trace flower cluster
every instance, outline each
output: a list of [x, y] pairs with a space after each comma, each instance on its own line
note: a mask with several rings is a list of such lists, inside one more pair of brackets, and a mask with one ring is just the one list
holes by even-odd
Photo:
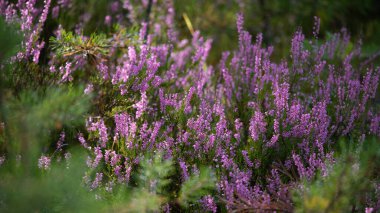
[[[81, 34], [87, 21], [86, 16], [76, 27], [77, 36], [74, 40], [83, 45], [93, 42], [94, 46], [80, 54], [63, 54], [61, 59], [51, 56], [51, 69], [58, 78], [57, 84], [73, 84], [79, 82], [87, 84], [85, 95], [94, 95], [94, 109], [86, 120], [86, 132], [79, 133], [78, 141], [88, 152], [87, 164], [89, 171], [86, 177], [89, 188], [93, 190], [116, 183], [129, 184], [132, 174], [138, 170], [141, 155], [162, 152], [165, 159], [172, 158], [178, 170], [179, 182], [187, 181], [191, 175], [199, 173], [199, 168], [204, 165], [212, 167], [218, 175], [217, 196], [207, 195], [198, 201], [207, 211], [218, 212], [218, 205], [224, 205], [228, 210], [251, 209], [269, 210], [274, 209], [293, 209], [289, 191], [295, 188], [300, 179], [312, 180], [319, 172], [328, 175], [327, 164], [334, 163], [334, 148], [342, 136], [355, 141], [362, 141], [369, 136], [380, 137], [380, 114], [374, 101], [377, 95], [380, 69], [370, 61], [362, 61], [360, 43], [355, 44], [353, 48], [349, 48], [349, 36], [345, 30], [335, 34], [331, 40], [317, 41], [321, 21], [315, 18], [314, 39], [309, 41], [300, 30], [293, 35], [289, 56], [277, 63], [271, 57], [276, 48], [263, 45], [263, 37], [260, 33], [255, 39], [243, 26], [244, 18], [242, 14], [237, 15], [238, 48], [230, 52], [224, 52], [218, 65], [214, 66], [206, 63], [212, 46], [212, 40], [201, 36], [199, 31], [192, 32], [192, 39], [180, 39], [174, 25], [174, 10], [171, 0], [161, 5], [153, 1], [154, 8], [148, 16], [150, 20], [139, 16], [151, 4], [145, 1], [139, 6], [132, 1], [110, 1], [110, 13], [104, 18], [104, 25], [111, 26], [114, 22], [121, 25], [106, 38], [107, 46], [93, 37], [89, 38]], [[38, 39], [51, 7], [51, 1], [45, 0], [42, 9], [35, 8], [35, 0], [29, 0], [22, 4], [0, 5], [1, 11], [8, 21], [22, 23], [21, 30], [26, 36], [23, 52], [18, 55], [19, 59], [30, 59], [38, 64], [40, 51], [46, 44]], [[122, 16], [122, 9], [129, 11], [127, 19], [140, 25], [140, 31], [136, 34], [125, 32], [126, 17]], [[52, 9], [52, 17], [58, 17], [62, 9], [72, 6], [70, 1], [59, 1]], [[37, 165], [43, 169], [49, 169], [51, 158], [42, 155]], [[56, 148], [62, 150], [65, 135], [63, 131]], [[57, 29], [55, 36], [57, 40], [63, 29]], [[373, 208], [367, 208], [365, 212], [372, 212]], [[95, 58], [95, 62], [88, 59]]]

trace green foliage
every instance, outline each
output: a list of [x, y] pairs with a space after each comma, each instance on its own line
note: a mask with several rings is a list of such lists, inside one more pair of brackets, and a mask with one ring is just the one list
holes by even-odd
[[158, 153], [151, 158], [148, 155], [143, 158], [140, 171], [137, 177], [138, 181], [137, 186], [131, 188], [126, 190], [120, 190], [113, 196], [120, 199], [112, 199], [111, 202], [113, 201], [112, 208], [118, 212], [140, 212], [159, 211], [163, 205], [169, 202], [176, 203], [185, 209], [188, 209], [190, 203], [195, 203], [203, 196], [207, 195], [214, 189], [216, 180], [214, 175], [210, 169], [202, 168], [199, 174], [191, 176], [188, 180], [181, 184], [179, 194], [176, 196], [176, 192], [171, 190], [170, 185], [172, 182], [170, 178], [173, 173], [175, 168], [171, 159], [164, 160], [162, 154]]
[[216, 179], [216, 178], [209, 168], [202, 168], [199, 174], [193, 174], [193, 175], [189, 177], [189, 179], [182, 184], [181, 189], [179, 195], [178, 201], [181, 205], [186, 206], [197, 201], [215, 187]]
[[[7, 159], [0, 169], [1, 180], [0, 185], [0, 212], [7, 212], [68, 212], [73, 211], [96, 210], [98, 205], [93, 196], [82, 187], [81, 178], [84, 167], [83, 153], [74, 154], [76, 160], [70, 161], [70, 165], [64, 163], [60, 164], [52, 163], [51, 169], [43, 173], [37, 168], [38, 158], [43, 148], [48, 147], [54, 135], [51, 133], [64, 127], [71, 128], [77, 127], [82, 124], [85, 114], [89, 107], [90, 96], [83, 97], [83, 87], [51, 87], [46, 90], [42, 88], [34, 91], [27, 88], [21, 90], [15, 95], [12, 91], [14, 84], [14, 79], [8, 77], [9, 73], [3, 66], [1, 70], [0, 101], [0, 123], [4, 122], [6, 128], [0, 130], [0, 149]], [[9, 27], [5, 27], [1, 20], [0, 27], [1, 37], [6, 36], [9, 41], [7, 44], [1, 44], [4, 55], [8, 57], [15, 53], [16, 44], [20, 42], [18, 34]]]
[[[30, 155], [35, 161], [38, 151], [48, 142], [51, 135], [47, 134], [51, 130], [57, 129], [58, 130], [65, 126], [70, 128], [83, 124], [85, 114], [89, 107], [89, 101], [91, 96], [83, 96], [83, 88], [68, 88], [63, 87], [59, 88], [50, 88], [46, 91], [25, 91], [20, 94], [20, 97], [11, 97], [5, 100], [4, 105], [1, 106], [4, 117], [4, 121], [8, 127], [5, 129], [8, 142], [7, 150], [14, 155], [21, 154], [25, 158]], [[28, 166], [31, 162], [30, 159], [26, 160]]]
[[57, 88], [49, 88], [46, 92], [26, 91], [21, 94], [19, 98], [16, 98], [10, 101], [6, 108], [7, 111], [12, 111], [13, 117], [19, 119], [24, 118], [30, 126], [33, 130], [44, 129], [54, 126], [52, 125], [58, 125], [62, 126], [63, 124], [74, 125], [83, 122], [83, 116], [88, 108], [88, 103], [91, 96], [83, 95], [83, 87], [72, 88], [68, 87], [59, 87]]
[[[100, 212], [106, 205], [95, 199], [95, 195], [85, 189], [81, 183], [83, 172], [86, 168], [85, 159], [82, 157], [84, 153], [74, 152], [72, 159], [68, 162], [57, 163], [53, 163], [50, 169], [42, 174], [40, 170], [30, 174], [24, 172], [20, 167], [17, 173], [10, 166], [2, 167], [0, 171], [1, 178], [0, 185], [0, 211], [3, 212], [94, 212]], [[32, 162], [36, 164], [38, 162]]]
[[161, 194], [165, 192], [165, 188], [170, 182], [169, 176], [173, 173], [173, 164], [171, 160], [162, 160], [162, 154], [157, 154], [150, 160], [146, 159], [141, 163], [142, 171], [140, 175], [139, 174], [139, 179], [140, 185], [144, 187], [148, 191], [156, 193]]
[[[32, 91], [25, 88], [15, 95], [11, 92], [13, 83], [4, 81], [13, 79], [6, 78], [8, 73], [3, 66], [1, 72], [2, 76], [0, 90], [0, 122], [6, 123], [6, 128], [0, 130], [0, 148], [6, 159], [5, 163], [0, 168], [0, 212], [70, 212], [75, 211], [79, 212], [99, 210], [99, 205], [94, 196], [89, 193], [81, 184], [81, 177], [85, 166], [82, 152], [73, 154], [75, 160], [65, 163], [57, 164], [53, 162], [50, 170], [43, 173], [37, 167], [37, 160], [41, 150], [52, 137], [51, 130], [60, 129], [64, 126], [73, 127], [81, 124], [88, 109], [90, 96], [83, 97], [83, 88], [54, 87]], [[10, 42], [1, 44], [4, 55], [8, 57], [15, 53], [16, 44], [20, 42], [16, 32], [10, 31], [11, 27], [4, 27], [2, 20], [0, 25], [1, 38], [5, 35]]]
[[132, 198], [129, 203], [129, 204], [124, 207], [128, 207], [127, 208], [123, 208], [117, 210], [119, 211], [126, 212], [148, 212], [159, 211], [161, 207], [165, 202], [166, 200], [162, 197], [156, 194], [150, 192], [146, 190], [140, 190], [137, 190], [133, 193]]
[[[0, 102], [2, 101], [5, 91], [4, 92], [5, 87], [8, 83], [7, 80], [9, 77], [9, 58], [16, 53], [18, 49], [19, 49], [17, 45], [21, 43], [21, 37], [18, 33], [15, 27], [10, 25], [6, 24], [2, 17], [0, 17], [0, 38], [2, 42], [0, 42], [0, 97]], [[0, 115], [0, 120], [1, 118], [1, 113]]]
[[78, 55], [83, 55], [88, 57], [92, 57], [96, 58], [100, 55], [104, 56], [108, 54], [109, 42], [105, 34], [100, 34], [92, 33], [89, 39], [79, 35], [75, 35], [71, 32], [67, 32], [62, 29], [60, 38], [51, 37], [50, 39], [51, 47], [56, 53], [58, 57], [68, 57]]
[[18, 46], [16, 45], [20, 44], [21, 39], [21, 35], [17, 32], [16, 28], [17, 27], [6, 24], [3, 18], [4, 17], [0, 17], [0, 40], [1, 38], [0, 47], [0, 62], [5, 59], [7, 59], [11, 56], [15, 54], [17, 52]]
[[295, 212], [311, 212], [315, 213], [330, 212], [346, 212], [358, 210], [363, 211], [368, 206], [364, 206], [365, 199], [369, 197], [368, 195], [375, 194], [375, 187], [379, 182], [379, 176], [378, 172], [380, 167], [380, 143], [375, 139], [365, 141], [356, 149], [343, 144], [343, 151], [335, 164], [328, 168], [327, 176], [319, 175], [316, 180], [309, 182], [304, 180], [302, 185], [293, 193], [293, 199], [295, 203]]

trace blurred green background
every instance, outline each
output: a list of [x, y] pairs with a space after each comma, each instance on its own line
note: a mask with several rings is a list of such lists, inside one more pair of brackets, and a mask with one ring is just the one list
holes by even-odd
[[200, 30], [201, 34], [212, 38], [214, 43], [210, 60], [210, 63], [214, 64], [220, 56], [223, 50], [232, 50], [236, 45], [237, 40], [236, 23], [236, 13], [243, 12], [245, 19], [245, 28], [254, 36], [262, 31], [265, 45], [273, 45], [276, 49], [274, 59], [280, 59], [287, 55], [290, 45], [291, 38], [296, 30], [300, 27], [305, 34], [306, 38], [312, 38], [314, 16], [320, 17], [321, 21], [320, 33], [319, 38], [323, 39], [330, 33], [339, 32], [344, 26], [348, 31], [354, 40], [362, 39], [364, 45], [363, 50], [364, 54], [368, 55], [377, 51], [380, 49], [380, 1], [376, 0], [239, 0], [191, 0], [187, 1], [175, 0], [175, 9], [178, 26], [181, 30], [182, 36], [188, 37], [190, 33], [182, 16], [186, 13], [195, 29]]
[[[380, 0], [374, 0], [173, 0], [175, 15], [175, 27], [179, 30], [180, 38], [191, 38], [191, 34], [183, 16], [188, 17], [194, 30], [199, 30], [203, 36], [214, 39], [211, 54], [208, 60], [209, 64], [217, 64], [223, 51], [234, 50], [237, 44], [236, 13], [243, 13], [245, 18], [245, 29], [255, 37], [258, 33], [263, 33], [264, 45], [270, 45], [275, 47], [273, 59], [279, 60], [289, 55], [289, 49], [292, 37], [297, 29], [301, 28], [307, 38], [313, 38], [313, 30], [314, 16], [320, 17], [321, 21], [319, 39], [323, 39], [333, 33], [338, 32], [345, 27], [352, 36], [352, 42], [362, 38], [364, 56], [368, 56], [380, 50]], [[89, 35], [94, 32], [110, 33], [111, 27], [104, 24], [105, 16], [120, 14], [124, 18], [128, 17], [128, 10], [122, 8], [123, 0], [72, 0], [72, 6], [62, 11], [58, 18], [48, 19], [44, 31], [45, 42], [48, 43], [53, 31], [60, 23], [63, 28], [69, 31], [75, 31], [76, 25], [82, 21], [86, 20], [83, 30], [84, 35]], [[129, 0], [135, 8], [136, 20], [145, 20], [146, 12], [141, 0]], [[161, 10], [156, 8], [164, 8], [163, 12], [167, 13], [164, 5], [172, 1], [162, 0], [154, 0], [152, 11]], [[140, 23], [131, 23], [130, 20], [123, 19], [122, 23], [132, 27]], [[117, 11], [113, 11], [112, 6], [116, 1], [119, 5]], [[46, 52], [41, 53], [43, 59]], [[17, 2], [17, 0], [12, 0], [9, 2]]]

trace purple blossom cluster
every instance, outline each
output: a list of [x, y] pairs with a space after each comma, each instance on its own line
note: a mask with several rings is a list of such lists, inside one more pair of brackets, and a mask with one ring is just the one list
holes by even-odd
[[[199, 31], [193, 32], [191, 39], [180, 39], [174, 25], [174, 10], [171, 0], [162, 5], [152, 2], [157, 5], [151, 15], [152, 19], [147, 23], [138, 15], [149, 5], [145, 0], [140, 7], [131, 1], [110, 1], [111, 13], [105, 17], [103, 24], [124, 23], [119, 7], [130, 11], [127, 19], [141, 24], [137, 42], [126, 43], [127, 38], [117, 40], [115, 36], [106, 60], [101, 60], [91, 71], [96, 80], [89, 82], [84, 94], [92, 94], [109, 101], [110, 109], [100, 108], [86, 119], [86, 132], [78, 134], [78, 141], [89, 153], [87, 164], [90, 171], [98, 171], [88, 185], [93, 190], [103, 185], [114, 183], [128, 184], [139, 163], [141, 154], [160, 152], [176, 162], [182, 181], [186, 181], [202, 165], [211, 166], [218, 173], [217, 196], [206, 195], [198, 202], [208, 211], [217, 212], [216, 198], [220, 197], [228, 210], [238, 210], [243, 207], [267, 210], [291, 207], [290, 192], [300, 179], [312, 180], [319, 171], [328, 175], [327, 164], [334, 162], [334, 147], [341, 136], [363, 141], [366, 136], [380, 136], [380, 113], [373, 102], [377, 96], [380, 69], [369, 62], [357, 62], [361, 57], [361, 44], [357, 43], [352, 50], [348, 51], [349, 36], [345, 30], [333, 35], [333, 40], [317, 41], [321, 20], [315, 19], [314, 33], [315, 40], [307, 41], [305, 35], [300, 31], [295, 32], [291, 44], [289, 56], [277, 63], [271, 57], [276, 48], [263, 45], [263, 37], [260, 33], [255, 39], [243, 26], [245, 20], [242, 14], [237, 14], [238, 49], [223, 53], [218, 66], [208, 65], [207, 60], [213, 41], [203, 37]], [[14, 4], [0, 1], [1, 12], [9, 22], [19, 22], [26, 40], [22, 43], [24, 50], [18, 54], [17, 59], [28, 59], [37, 64], [41, 50], [45, 44], [38, 39], [48, 14], [57, 17], [64, 8], [71, 7], [71, 1], [60, 1], [51, 8], [51, 1], [45, 0], [42, 8], [36, 8], [35, 0]], [[74, 79], [73, 73], [85, 70], [88, 64], [80, 58], [72, 57], [60, 65], [56, 73], [61, 79], [57, 84], [63, 84]], [[50, 157], [42, 156], [37, 164], [40, 168], [49, 169]], [[61, 133], [57, 149], [62, 149], [65, 134]], [[86, 21], [84, 16], [82, 24], [78, 24], [76, 32], [80, 32]], [[372, 213], [372, 207], [365, 210]]]
[[18, 1], [16, 4], [7, 2], [9, 1], [0, 1], [1, 14], [5, 17], [6, 21], [12, 23], [21, 23], [21, 31], [24, 38], [22, 45], [23, 51], [19, 52], [14, 60], [22, 61], [23, 60], [30, 60], [34, 63], [38, 63], [39, 61], [41, 51], [45, 46], [45, 42], [42, 40], [40, 40], [40, 34], [42, 31], [51, 7], [51, 0], [44, 0], [42, 8], [35, 7], [37, 6], [36, 0]]
[[48, 156], [44, 156], [44, 155], [40, 157], [38, 161], [38, 167], [42, 169], [46, 170], [50, 168], [51, 160]]

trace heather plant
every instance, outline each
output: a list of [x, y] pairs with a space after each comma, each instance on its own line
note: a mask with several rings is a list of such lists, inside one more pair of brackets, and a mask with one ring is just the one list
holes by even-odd
[[[71, 14], [78, 14], [85, 5], [79, 1], [39, 1], [31, 0], [16, 2], [0, 1], [0, 10], [7, 23], [19, 26], [14, 34], [22, 36], [17, 54], [3, 62], [2, 81], [6, 83], [1, 88], [5, 95], [1, 97], [2, 125], [0, 134], [2, 161], [14, 167], [18, 164], [37, 173], [36, 182], [47, 188], [56, 183], [48, 181], [65, 168], [54, 165], [58, 159], [63, 164], [71, 159], [70, 149], [74, 147], [83, 151], [76, 160], [87, 165], [74, 169], [76, 179], [66, 179], [82, 186], [80, 196], [92, 205], [93, 199], [102, 201], [97, 211], [188, 211], [321, 212], [353, 210], [354, 211], [379, 211], [376, 163], [372, 164], [370, 159], [379, 157], [369, 151], [378, 148], [379, 126], [378, 85], [380, 70], [376, 65], [377, 55], [368, 57], [362, 54], [362, 43], [351, 41], [346, 29], [320, 40], [320, 19], [315, 16], [312, 36], [307, 36], [299, 28], [289, 42], [290, 50], [281, 60], [275, 60], [276, 47], [268, 45], [263, 34], [253, 35], [246, 30], [243, 13], [236, 14], [236, 49], [219, 53], [221, 57], [217, 65], [209, 62], [213, 40], [194, 29], [191, 20], [187, 15], [182, 16], [191, 37], [183, 37], [176, 24], [174, 5], [172, 1], [87, 1], [89, 10], [83, 14], [64, 19]], [[10, 189], [5, 187], [3, 199], [6, 204]], [[343, 152], [339, 141], [350, 147], [349, 151]], [[22, 174], [13, 182], [24, 181]]]
[[371, 212], [376, 211], [377, 200], [371, 200], [378, 196], [379, 191], [378, 172], [378, 160], [379, 154], [378, 143], [373, 137], [363, 143], [352, 145], [346, 145], [342, 140], [340, 144], [342, 147], [340, 155], [334, 164], [328, 166], [329, 174], [325, 177], [321, 172], [316, 179], [311, 182], [306, 181], [296, 189], [294, 197], [296, 206], [296, 212], [331, 212], [352, 211], [365, 210], [365, 212]]

